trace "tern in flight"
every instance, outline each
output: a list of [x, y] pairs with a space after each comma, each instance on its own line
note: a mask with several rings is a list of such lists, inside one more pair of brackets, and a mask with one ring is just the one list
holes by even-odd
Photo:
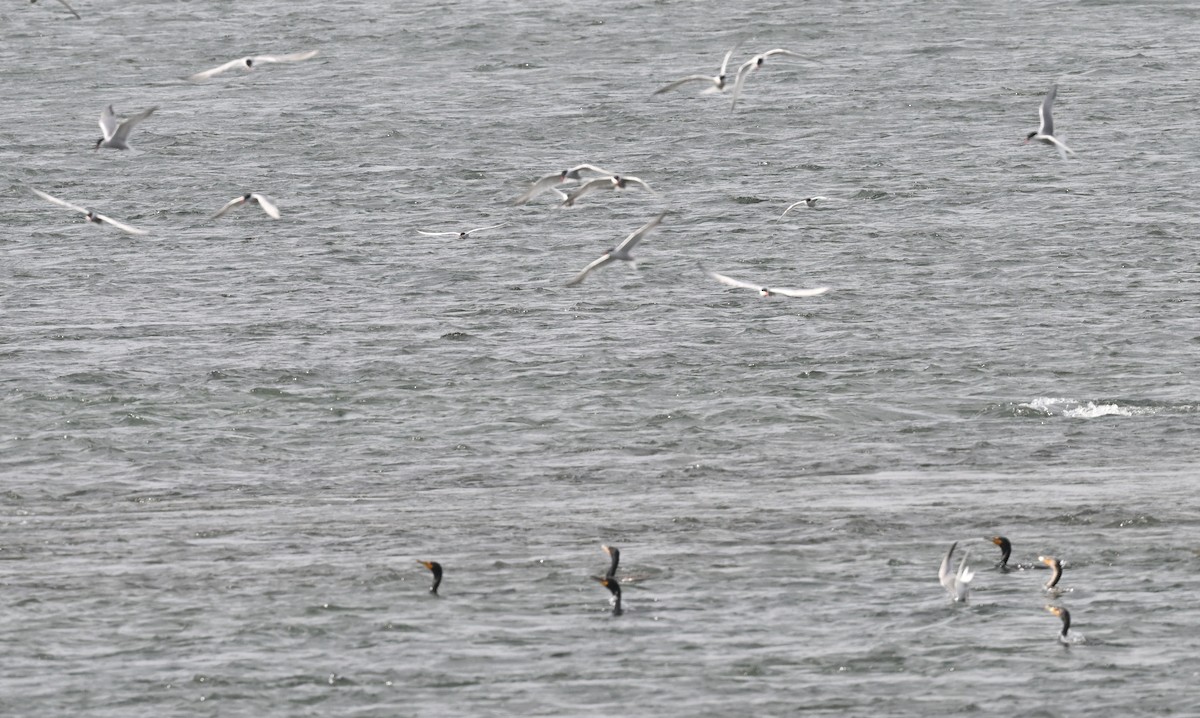
[[1066, 159], [1068, 154], [1076, 154], [1054, 135], [1054, 128], [1051, 110], [1056, 97], [1057, 83], [1050, 88], [1045, 96], [1039, 109], [1040, 123], [1039, 129], [1028, 134], [1025, 141], [1026, 145], [1030, 140], [1041, 142], [1055, 147], [1062, 158]]
[[135, 126], [155, 112], [158, 107], [152, 107], [136, 115], [127, 118], [119, 124], [111, 104], [103, 110], [99, 120], [99, 125], [103, 133], [103, 137], [97, 140], [93, 150], [97, 150], [102, 147], [123, 150], [129, 149], [128, 140], [129, 134]]
[[793, 297], [808, 297], [821, 295], [829, 291], [829, 287], [822, 287], [807, 289], [769, 288], [756, 283], [747, 282], [735, 279], [731, 277], [708, 270], [701, 265], [701, 269], [720, 283], [731, 287], [751, 289], [757, 291], [763, 297], [770, 297], [775, 295]]
[[630, 252], [642, 238], [648, 232], [659, 224], [668, 212], [664, 211], [631, 234], [620, 243], [616, 248], [608, 250], [597, 259], [592, 262], [570, 281], [566, 286], [574, 286], [583, 282], [591, 272], [615, 261], [629, 261], [636, 270], [636, 263]]
[[276, 220], [280, 218], [280, 213], [276, 205], [267, 196], [257, 193], [246, 193], [227, 202], [211, 219], [220, 218], [234, 208], [253, 202], [258, 204], [268, 216]]
[[790, 212], [794, 208], [802, 204], [811, 209], [816, 209], [818, 202], [826, 200], [828, 198], [821, 196], [816, 196], [812, 197], [809, 197], [789, 205], [779, 217], [780, 220]]
[[768, 57], [782, 55], [802, 58], [808, 60], [812, 59], [799, 54], [780, 48], [776, 48], [755, 56], [740, 66], [736, 75], [731, 105], [731, 110], [735, 108], [743, 86], [750, 74], [762, 67]]
[[472, 229], [460, 232], [434, 232], [422, 230], [417, 230], [418, 233], [427, 236], [455, 236], [461, 239], [466, 239], [471, 233], [493, 229], [507, 225], [507, 222], [499, 224]]
[[136, 235], [144, 235], [148, 233], [144, 230], [138, 229], [91, 210], [78, 206], [55, 197], [34, 188], [30, 188], [37, 195], [55, 204], [84, 214], [88, 222], [97, 223], [107, 223], [126, 233]]
[[727, 66], [732, 55], [738, 47], [734, 46], [725, 54], [718, 76], [691, 75], [675, 81], [657, 90], [652, 94], [656, 95], [664, 93], [677, 88], [687, 83], [697, 81], [707, 82], [711, 85], [705, 89], [702, 94], [706, 94], [725, 91], [727, 84]]
[[306, 52], [274, 56], [252, 56], [235, 59], [214, 68], [192, 75], [189, 79], [195, 81], [207, 79], [232, 69], [240, 67], [249, 72], [256, 65], [275, 63], [283, 63], [298, 62], [310, 59], [318, 54], [317, 49]]

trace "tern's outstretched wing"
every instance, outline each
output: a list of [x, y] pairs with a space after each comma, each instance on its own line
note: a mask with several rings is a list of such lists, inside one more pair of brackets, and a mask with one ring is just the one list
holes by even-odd
[[586, 267], [569, 282], [565, 286], [574, 286], [582, 283], [591, 272], [613, 261], [614, 261], [609, 253], [606, 253], [595, 260]]
[[110, 224], [124, 232], [135, 235], [146, 235], [148, 232], [144, 230], [138, 229], [106, 216], [98, 213], [93, 213], [93, 216], [103, 222]]
[[[126, 143], [129, 135], [132, 130], [136, 125], [156, 111], [157, 107], [152, 107], [140, 113], [126, 119], [119, 124], [112, 136], [108, 138], [121, 143]], [[110, 105], [109, 111], [112, 110]]]
[[230, 61], [220, 66], [192, 75], [189, 79], [195, 81], [207, 79], [221, 73], [239, 66], [246, 67], [246, 60], [250, 58], [239, 58]]
[[276, 220], [280, 218], [280, 213], [277, 207], [270, 198], [258, 193], [251, 193], [251, 199], [257, 202], [264, 212], [272, 218]]
[[768, 290], [773, 294], [777, 294], [790, 297], [809, 297], [821, 295], [829, 291], [829, 287], [817, 287], [819, 288], [805, 289], [771, 288]]
[[638, 229], [621, 242], [616, 249], [616, 253], [620, 254], [629, 252], [640, 241], [642, 237], [661, 222], [667, 211], [664, 211]]
[[73, 204], [52, 196], [35, 188], [30, 188], [33, 192], [44, 199], [61, 206], [82, 213], [87, 214], [88, 210], [82, 207]]
[[1056, 98], [1057, 84], [1054, 84], [1050, 89], [1045, 96], [1042, 104], [1039, 109], [1040, 125], [1038, 134], [1049, 136], [1053, 135], [1054, 131], [1052, 115], [1052, 106]]

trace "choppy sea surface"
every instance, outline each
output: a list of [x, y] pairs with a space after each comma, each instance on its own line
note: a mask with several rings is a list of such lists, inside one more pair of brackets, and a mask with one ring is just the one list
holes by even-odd
[[[1191, 2], [612, 2], [72, 2], [83, 20], [45, 0], [0, 10], [0, 707], [9, 716], [1005, 715], [1200, 715], [1200, 518], [1196, 498], [1200, 421], [1198, 202], [1200, 8]], [[594, 192], [565, 210], [546, 194], [521, 207], [511, 201], [535, 178], [585, 161], [642, 178], [656, 191]], [[686, 74], [711, 74], [735, 44], [734, 65], [776, 46], [809, 58], [772, 58], [748, 79], [735, 112], [727, 95], [652, 91]], [[563, 285], [584, 266], [662, 210], [671, 212], [635, 249], [639, 267], [607, 266], [574, 288]], [[969, 604], [953, 604], [936, 578], [941, 555], [957, 540], [977, 571]], [[100, 109], [111, 103], [121, 117], [159, 107], [132, 135], [132, 151], [94, 150]], [[997, 571], [993, 534], [1011, 538], [1014, 564], [1052, 554], [1067, 563], [1058, 594], [1042, 590], [1048, 571]], [[313, 50], [319, 57], [189, 83], [187, 76], [241, 56]], [[1045, 92], [1057, 81], [1056, 132], [1078, 155], [1024, 143]], [[832, 288], [820, 298], [766, 298], [716, 284], [699, 266], [768, 285]], [[33, 196], [32, 186], [150, 231], [132, 238]], [[621, 547], [625, 615], [610, 615], [600, 543]], [[227, 199], [253, 190], [276, 199], [281, 221], [250, 207], [210, 221]], [[1069, 608], [1075, 644], [1063, 647], [1046, 603]], [[419, 560], [439, 560], [447, 570], [438, 599]], [[788, 204], [816, 194], [828, 200], [778, 219]], [[467, 237], [418, 235], [505, 223]]]

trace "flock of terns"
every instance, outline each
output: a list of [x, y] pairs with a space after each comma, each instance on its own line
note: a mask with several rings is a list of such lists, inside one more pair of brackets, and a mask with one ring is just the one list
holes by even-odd
[[[1062, 590], [1058, 586], [1062, 576], [1063, 564], [1058, 558], [1047, 556], [1038, 556], [1039, 564], [1009, 564], [1012, 548], [1010, 540], [1003, 536], [993, 536], [988, 539], [1001, 549], [1001, 556], [995, 567], [1001, 573], [1030, 570], [1036, 568], [1050, 568], [1051, 574], [1042, 590], [1054, 598], [1060, 597]], [[952, 569], [953, 558], [958, 542], [954, 542], [943, 558], [939, 570], [939, 579], [942, 586], [946, 588], [954, 602], [966, 603], [969, 596], [969, 586], [976, 573], [968, 566], [969, 550], [964, 553], [957, 570]], [[613, 616], [623, 615], [621, 581], [616, 576], [620, 559], [620, 549], [614, 546], [600, 546], [610, 556], [610, 564], [604, 576], [592, 577], [611, 593], [610, 602]], [[1067, 608], [1058, 605], [1047, 604], [1044, 609], [1061, 619], [1061, 628], [1057, 641], [1064, 646], [1083, 643], [1085, 639], [1080, 634], [1070, 635], [1071, 615]], [[443, 565], [436, 561], [416, 560], [433, 574], [430, 594], [437, 595], [444, 575]]]
[[[583, 197], [598, 191], [620, 191], [635, 188], [654, 193], [649, 184], [638, 177], [612, 172], [592, 164], [582, 164], [538, 178], [513, 203], [521, 206], [547, 192], [553, 192], [563, 207], [573, 207]], [[730, 107], [734, 110], [748, 78], [761, 69], [770, 57], [790, 57], [820, 62], [783, 48], [776, 48], [756, 54], [740, 64], [731, 83], [728, 74], [729, 63], [737, 49], [736, 45], [725, 53], [717, 76], [689, 75], [665, 85], [652, 94], [657, 95], [696, 83], [705, 84], [704, 94], [731, 92]], [[593, 272], [615, 262], [626, 262], [636, 270], [637, 264], [631, 252], [637, 244], [669, 214], [668, 210], [660, 213], [627, 236], [622, 242], [591, 262], [565, 284], [570, 287], [582, 284]], [[152, 107], [119, 121], [111, 105], [102, 111], [99, 121], [103, 134], [93, 148], [130, 149], [129, 138], [134, 128], [153, 114], [157, 108]], [[318, 56], [317, 49], [292, 54], [247, 56], [228, 61], [213, 68], [191, 75], [188, 80], [200, 82], [235, 69], [246, 71], [269, 64], [302, 62]], [[801, 289], [770, 287], [711, 271], [700, 264], [700, 269], [716, 282], [732, 288], [753, 290], [763, 297], [815, 297], [830, 291], [828, 286]], [[1064, 159], [1074, 152], [1055, 136], [1051, 110], [1058, 89], [1056, 84], [1050, 88], [1039, 109], [1040, 127], [1027, 135], [1025, 142], [1035, 141], [1054, 146]], [[37, 196], [62, 207], [82, 213], [89, 222], [107, 224], [130, 235], [146, 235], [147, 231], [30, 187]], [[216, 219], [241, 206], [256, 204], [271, 218], [277, 220], [282, 216], [275, 203], [263, 193], [247, 192], [226, 202], [211, 218]], [[463, 231], [445, 232], [417, 230], [427, 236], [454, 236], [464, 240], [474, 233], [499, 228], [507, 222]], [[813, 209], [827, 197], [813, 196], [793, 203], [780, 215], [779, 221], [800, 204]], [[77, 19], [81, 16], [64, 0], [59, 0]], [[572, 184], [570, 193], [559, 188]]]
[[[99, 119], [102, 136], [95, 143], [93, 150], [104, 148], [119, 150], [130, 150], [129, 137], [134, 128], [152, 115], [158, 108], [152, 107], [119, 121], [113, 108], [110, 104], [102, 112]], [[284, 55], [248, 56], [229, 61], [219, 66], [190, 76], [190, 80], [198, 82], [236, 68], [249, 71], [257, 65], [300, 62], [317, 56], [318, 50]], [[32, 191], [38, 196], [64, 208], [83, 213], [87, 221], [95, 223], [106, 223], [125, 233], [133, 235], [147, 235], [147, 231], [51, 195], [41, 190], [30, 187]], [[254, 203], [271, 219], [280, 220], [281, 214], [276, 204], [266, 195], [255, 192], [249, 192], [229, 200], [210, 219], [220, 218], [235, 208]], [[78, 18], [78, 14], [63, 0], [58, 0]]]

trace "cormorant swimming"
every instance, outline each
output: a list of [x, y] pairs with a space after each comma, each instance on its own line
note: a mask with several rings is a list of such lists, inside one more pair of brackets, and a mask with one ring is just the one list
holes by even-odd
[[431, 571], [433, 576], [433, 581], [429, 592], [437, 596], [439, 586], [441, 582], [443, 574], [443, 569], [440, 563], [433, 561], [428, 561], [418, 560], [418, 563], [422, 565]]
[[1070, 627], [1071, 619], [1069, 611], [1065, 608], [1046, 604], [1045, 609], [1049, 612], [1059, 617], [1062, 622], [1062, 628], [1058, 638], [1059, 642], [1065, 645], [1069, 645], [1068, 632]]
[[1049, 580], [1043, 587], [1047, 590], [1051, 590], [1057, 585], [1062, 575], [1062, 565], [1060, 560], [1056, 558], [1047, 556], [1038, 556], [1039, 560], [1051, 568], [1052, 574]]
[[1005, 536], [992, 536], [989, 541], [1000, 547], [1002, 554], [1000, 560], [996, 567], [1002, 571], [1006, 571], [1010, 568], [1007, 564], [1011, 554], [1011, 543]]

